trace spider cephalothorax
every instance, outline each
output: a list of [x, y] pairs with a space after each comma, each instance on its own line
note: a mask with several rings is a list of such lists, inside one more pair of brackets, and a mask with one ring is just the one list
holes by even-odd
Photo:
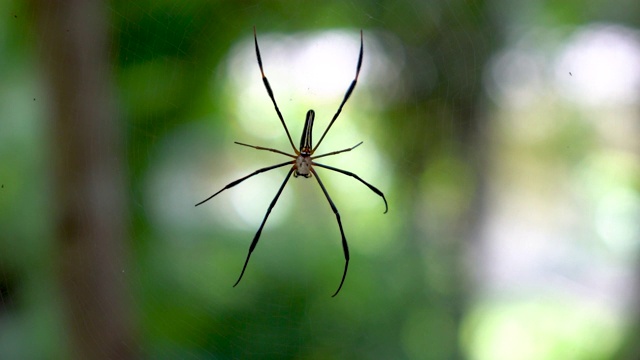
[[361, 31], [361, 43], [355, 78], [351, 83], [337, 111], [314, 148], [312, 141], [312, 135], [315, 113], [312, 109], [307, 112], [299, 148], [295, 147], [283, 117], [278, 107], [270, 85], [264, 73], [256, 32], [254, 26], [254, 40], [257, 59], [264, 85], [285, 131], [291, 146], [295, 154], [290, 154], [280, 150], [236, 142], [236, 144], [260, 150], [270, 151], [293, 158], [293, 160], [259, 169], [248, 175], [232, 182], [206, 199], [195, 205], [197, 206], [209, 200], [225, 190], [235, 186], [247, 179], [258, 174], [288, 165], [291, 166], [282, 184], [268, 208], [264, 218], [251, 244], [241, 273], [234, 287], [241, 281], [251, 255], [257, 244], [264, 226], [269, 215], [279, 198], [291, 175], [295, 177], [301, 176], [307, 178], [314, 176], [328, 201], [336, 217], [341, 235], [343, 250], [345, 258], [345, 267], [340, 284], [333, 296], [336, 296], [342, 287], [347, 273], [349, 262], [349, 250], [339, 213], [313, 166], [320, 167], [352, 177], [364, 184], [383, 199], [386, 213], [388, 209], [387, 201], [382, 192], [362, 179], [357, 175], [351, 172], [318, 163], [313, 160], [320, 158], [350, 151], [362, 144], [361, 142], [350, 148], [331, 152], [322, 155], [312, 156], [339, 115], [354, 89], [356, 85], [362, 64], [363, 54], [363, 36]]

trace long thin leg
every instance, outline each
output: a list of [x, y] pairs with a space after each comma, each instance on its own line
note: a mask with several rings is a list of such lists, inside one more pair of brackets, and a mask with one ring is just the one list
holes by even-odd
[[317, 172], [310, 166], [310, 171], [312, 172], [326, 197], [330, 205], [332, 210], [336, 216], [339, 227], [341, 233], [343, 250], [345, 258], [345, 266], [342, 278], [339, 286], [335, 293], [331, 297], [335, 297], [341, 289], [345, 280], [348, 268], [350, 256], [347, 241], [343, 229], [339, 213], [322, 182], [318, 176]]
[[341, 150], [335, 151], [328, 153], [316, 156], [312, 156], [311, 159], [313, 160], [324, 157], [339, 154], [344, 152], [348, 152], [354, 149], [362, 144], [363, 143], [361, 140], [361, 142], [353, 146], [353, 147]]
[[254, 25], [254, 39], [256, 55], [264, 85], [273, 103], [278, 116], [284, 128], [289, 141], [295, 152], [296, 148], [294, 145], [288, 129], [274, 97], [274, 94], [272, 90], [268, 80], [264, 73], [263, 68], [262, 61], [257, 40], [256, 29]]
[[276, 149], [271, 148], [267, 148], [259, 146], [256, 146], [248, 144], [237, 142], [233, 142], [236, 144], [252, 148], [259, 150], [262, 150], [269, 151], [284, 155], [289, 157], [296, 158], [297, 156], [290, 154], [284, 152]]
[[333, 124], [340, 114], [343, 107], [351, 95], [356, 85], [358, 79], [362, 64], [363, 56], [363, 34], [361, 29], [361, 40], [359, 57], [357, 65], [356, 74], [355, 78], [350, 85], [341, 104], [321, 137], [319, 141], [313, 149], [312, 154], [317, 149], [327, 133]]
[[372, 185], [368, 183], [362, 179], [357, 175], [351, 172], [340, 169], [325, 165], [314, 162], [313, 161], [312, 165], [321, 167], [330, 170], [341, 173], [345, 175], [350, 176], [356, 179], [365, 185], [371, 190], [378, 195], [381, 196], [385, 204], [385, 209], [384, 213], [386, 214], [388, 211], [388, 205], [385, 197], [383, 193], [378, 189]]
[[275, 165], [259, 169], [252, 173], [246, 176], [236, 180], [230, 183], [220, 190], [214, 194], [202, 201], [196, 204], [195, 206], [201, 205], [214, 197], [218, 194], [225, 190], [233, 187], [237, 185], [247, 179], [251, 177], [260, 173], [268, 171], [293, 163], [291, 160], [286, 162]]
[[270, 213], [275, 205], [289, 179], [295, 168], [296, 167], [292, 167], [289, 171], [284, 180], [276, 195], [272, 201], [258, 230], [255, 235], [253, 240], [250, 246], [248, 254], [241, 273], [237, 281], [233, 286], [234, 287], [239, 283], [242, 278], [248, 264], [251, 255], [257, 244], [264, 226]]

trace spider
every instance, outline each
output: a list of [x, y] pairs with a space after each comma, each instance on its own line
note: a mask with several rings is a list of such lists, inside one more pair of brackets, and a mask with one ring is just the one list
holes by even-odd
[[292, 174], [296, 178], [300, 176], [304, 178], [315, 177], [331, 208], [336, 217], [342, 240], [342, 244], [345, 260], [345, 266], [341, 281], [338, 288], [332, 297], [336, 296], [341, 289], [345, 280], [350, 259], [348, 245], [339, 213], [314, 167], [320, 167], [352, 177], [361, 182], [383, 199], [385, 206], [385, 215], [389, 208], [385, 197], [382, 192], [353, 173], [348, 171], [321, 164], [314, 160], [350, 151], [361, 145], [363, 141], [352, 147], [315, 156], [313, 155], [329, 130], [341, 112], [345, 104], [351, 95], [356, 85], [363, 60], [363, 38], [362, 31], [360, 32], [361, 42], [355, 78], [351, 83], [337, 111], [314, 148], [312, 140], [312, 133], [315, 115], [314, 110], [308, 110], [300, 142], [299, 149], [295, 147], [283, 117], [276, 102], [272, 89], [264, 72], [255, 27], [254, 28], [254, 40], [257, 59], [264, 85], [295, 154], [291, 154], [275, 149], [235, 142], [235, 144], [259, 150], [274, 152], [292, 158], [292, 160], [259, 169], [248, 175], [233, 181], [217, 192], [195, 205], [200, 205], [208, 201], [223, 191], [229, 189], [258, 174], [289, 165], [291, 166], [283, 182], [269, 206], [262, 222], [253, 239], [240, 275], [233, 288], [241, 281], [252, 253], [257, 245], [264, 226], [270, 214]]

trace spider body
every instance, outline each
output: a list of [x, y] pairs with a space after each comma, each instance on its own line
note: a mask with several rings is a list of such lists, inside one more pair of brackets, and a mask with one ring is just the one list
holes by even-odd
[[311, 171], [312, 163], [311, 156], [313, 151], [312, 148], [312, 133], [315, 114], [314, 110], [309, 110], [306, 115], [305, 125], [302, 132], [299, 150], [295, 152], [299, 153], [296, 159], [294, 177], [302, 176], [306, 178], [312, 177], [310, 171]]
[[346, 238], [339, 213], [314, 167], [315, 166], [343, 174], [355, 178], [383, 199], [385, 206], [385, 214], [388, 210], [387, 202], [383, 193], [375, 187], [363, 180], [357, 175], [351, 172], [318, 163], [314, 160], [324, 157], [351, 151], [363, 143], [361, 142], [352, 147], [315, 156], [313, 155], [329, 130], [342, 111], [343, 107], [351, 95], [356, 85], [361, 67], [363, 56], [363, 36], [361, 30], [360, 49], [355, 78], [351, 83], [338, 109], [325, 130], [317, 144], [313, 147], [312, 136], [315, 113], [312, 109], [307, 112], [305, 123], [302, 133], [299, 148], [295, 147], [283, 117], [279, 109], [269, 82], [264, 73], [256, 32], [254, 26], [254, 39], [256, 55], [264, 86], [274, 106], [294, 153], [290, 154], [280, 150], [235, 142], [236, 144], [260, 150], [274, 152], [292, 158], [292, 160], [259, 169], [250, 174], [232, 182], [203, 201], [199, 202], [196, 206], [203, 204], [225, 190], [233, 187], [255, 175], [289, 165], [290, 168], [283, 182], [269, 206], [261, 224], [251, 244], [241, 273], [234, 287], [239, 283], [243, 276], [252, 253], [257, 244], [265, 224], [273, 208], [292, 174], [296, 178], [300, 176], [306, 178], [315, 177], [331, 208], [336, 217], [341, 236], [345, 262], [345, 266], [340, 284], [333, 296], [336, 296], [341, 289], [346, 277], [350, 257]]

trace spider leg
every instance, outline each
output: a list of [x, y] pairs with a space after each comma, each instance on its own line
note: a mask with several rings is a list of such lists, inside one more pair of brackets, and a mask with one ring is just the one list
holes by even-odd
[[317, 149], [327, 133], [333, 124], [340, 114], [343, 107], [351, 95], [356, 85], [358, 79], [362, 64], [363, 56], [363, 34], [361, 29], [360, 36], [361, 34], [361, 40], [360, 49], [355, 78], [351, 83], [337, 111], [330, 122], [320, 139], [314, 148], [312, 154]]
[[264, 85], [267, 91], [269, 96], [273, 103], [278, 116], [284, 128], [289, 141], [295, 152], [296, 148], [293, 143], [288, 129], [285, 122], [282, 114], [278, 107], [272, 90], [268, 80], [263, 71], [263, 66], [258, 44], [255, 25], [254, 27], [254, 38], [255, 48], [257, 59], [261, 74]]
[[225, 190], [233, 187], [237, 185], [247, 179], [251, 177], [260, 173], [269, 171], [292, 163], [292, 161], [288, 161], [283, 163], [259, 169], [250, 174], [246, 176], [236, 180], [230, 183], [220, 190], [214, 194], [202, 201], [196, 204], [195, 206], [201, 205], [214, 197], [218, 194]]
[[248, 254], [241, 273], [237, 281], [233, 286], [234, 287], [239, 283], [242, 278], [248, 264], [251, 255], [257, 244], [264, 226], [270, 213], [275, 205], [288, 181], [291, 175], [295, 169], [294, 165], [289, 171], [284, 180], [276, 195], [269, 206], [262, 222], [251, 243]]
[[340, 169], [325, 165], [314, 162], [313, 161], [312, 165], [321, 167], [330, 170], [341, 173], [345, 175], [350, 176], [356, 179], [365, 185], [371, 190], [378, 195], [381, 196], [385, 204], [385, 209], [384, 213], [386, 214], [388, 211], [388, 206], [387, 201], [383, 193], [378, 189], [372, 185], [363, 180], [359, 176], [354, 173]]
[[345, 280], [348, 268], [350, 256], [347, 241], [343, 229], [339, 213], [322, 182], [318, 176], [316, 171], [310, 166], [310, 171], [312, 172], [321, 188], [329, 203], [336, 217], [339, 227], [341, 233], [343, 250], [345, 258], [345, 266], [342, 278], [339, 286], [335, 293], [331, 296], [334, 297], [338, 294], [342, 287]]
[[354, 149], [362, 144], [363, 143], [361, 140], [361, 142], [353, 146], [353, 147], [341, 150], [335, 151], [328, 153], [316, 156], [312, 156], [311, 159], [314, 160], [323, 157], [330, 156], [338, 154], [345, 152], [348, 152]]
[[256, 146], [238, 142], [233, 142], [236, 144], [252, 148], [259, 150], [264, 150], [273, 152], [284, 155], [289, 157], [296, 158], [297, 156], [290, 154], [284, 152], [276, 149], [271, 148], [267, 148], [259, 146]]

